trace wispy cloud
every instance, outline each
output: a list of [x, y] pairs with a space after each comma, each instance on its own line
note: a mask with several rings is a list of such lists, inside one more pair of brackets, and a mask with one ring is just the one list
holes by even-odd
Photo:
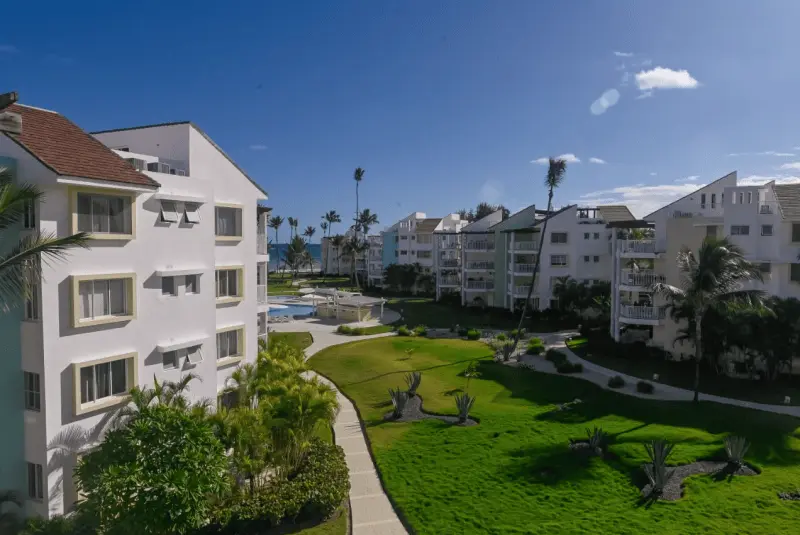
[[590, 112], [594, 115], [600, 115], [606, 112], [611, 107], [612, 107], [618, 103], [620, 96], [619, 90], [613, 88], [607, 90], [596, 100], [590, 105]]
[[651, 91], [645, 91], [639, 94], [635, 99], [639, 100], [640, 99], [644, 99], [649, 98], [653, 96], [653, 91], [649, 90]]
[[774, 181], [778, 184], [787, 184], [800, 183], [800, 177], [792, 175], [752, 175], [738, 179], [737, 184], [740, 186], [746, 186], [759, 185]]
[[699, 83], [687, 70], [674, 70], [658, 66], [650, 70], [644, 70], [636, 74], [635, 77], [639, 90], [645, 91], [655, 89], [686, 89], [698, 87]]
[[[581, 160], [573, 153], [565, 153], [553, 158], [563, 160], [567, 163], [580, 163]], [[532, 163], [543, 165], [547, 165], [549, 162], [549, 157], [541, 157], [530, 162]]]
[[793, 162], [789, 163], [786, 163], [780, 166], [781, 171], [782, 170], [800, 170], [800, 162]]
[[589, 163], [600, 164], [604, 164], [608, 163], [604, 160], [599, 158], [594, 157], [590, 157], [589, 159]]
[[646, 59], [641, 62], [641, 66], [645, 67], [648, 66], [652, 65], [652, 60], [650, 59]]
[[746, 156], [764, 156], [787, 157], [791, 157], [795, 156], [795, 153], [784, 152], [772, 151], [763, 151], [761, 152], [752, 152], [732, 153], [728, 154], [729, 157]]
[[699, 175], [693, 175], [684, 177], [675, 180], [676, 183], [684, 183], [695, 182], [699, 179]]
[[655, 172], [650, 172], [650, 174], [649, 172], [650, 176], [657, 176], [657, 173]]
[[18, 50], [14, 45], [6, 44], [0, 44], [0, 53], [13, 53], [18, 52]]
[[249, 148], [254, 151], [263, 151], [267, 149], [267, 146], [263, 144], [250, 144]]
[[571, 202], [582, 205], [593, 204], [610, 204], [617, 203], [627, 205], [635, 216], [642, 217], [704, 186], [704, 184], [694, 182], [683, 184], [643, 185], [639, 184], [618, 187], [606, 190], [600, 190], [581, 195], [579, 199]]
[[613, 54], [618, 57], [632, 57], [634, 54], [632, 52], [628, 52], [614, 51]]
[[491, 204], [495, 204], [500, 203], [503, 199], [504, 187], [502, 183], [496, 180], [488, 180], [480, 188], [478, 196], [478, 200], [482, 202], [487, 202]]

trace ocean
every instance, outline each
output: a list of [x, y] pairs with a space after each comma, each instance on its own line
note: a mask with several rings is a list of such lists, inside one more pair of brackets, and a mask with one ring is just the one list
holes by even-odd
[[[270, 259], [268, 267], [269, 270], [277, 269], [279, 263], [281, 263], [289, 244], [283, 243], [281, 244], [272, 244], [269, 249]], [[312, 243], [307, 245], [307, 248], [316, 262], [315, 269], [319, 269], [321, 265], [321, 245]]]

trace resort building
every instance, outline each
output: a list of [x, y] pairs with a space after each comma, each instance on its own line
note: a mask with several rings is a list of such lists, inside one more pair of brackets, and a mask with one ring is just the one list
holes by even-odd
[[27, 209], [22, 227], [4, 230], [4, 243], [13, 243], [26, 234], [39, 231], [61, 237], [85, 231], [93, 238], [88, 248], [70, 250], [65, 261], [43, 263], [41, 280], [31, 281], [31, 296], [23, 306], [0, 314], [4, 358], [0, 363], [0, 379], [7, 401], [0, 410], [0, 422], [6, 434], [0, 459], [0, 489], [18, 489], [29, 513], [47, 516], [68, 512], [79, 498], [72, 476], [78, 458], [97, 444], [134, 385], [151, 386], [154, 379], [176, 381], [191, 371], [203, 380], [192, 382], [188, 395], [193, 400], [216, 399], [236, 365], [256, 359], [259, 333], [266, 337], [267, 316], [266, 289], [267, 242], [265, 236], [267, 210], [257, 206], [268, 195], [195, 124], [184, 122], [97, 132], [91, 136], [59, 113], [15, 104], [5, 111], [21, 118], [21, 133], [0, 132], [0, 165], [10, 168], [15, 181], [38, 186], [44, 199]]
[[366, 254], [366, 258], [368, 263], [368, 271], [367, 275], [368, 285], [378, 287], [382, 286], [383, 278], [383, 237], [380, 235], [373, 235], [368, 237], [368, 250]]

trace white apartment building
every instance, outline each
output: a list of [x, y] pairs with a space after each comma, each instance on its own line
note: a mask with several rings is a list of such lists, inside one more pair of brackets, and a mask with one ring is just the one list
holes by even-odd
[[[5, 341], [2, 386], [8, 398], [0, 415], [7, 435], [0, 458], [0, 488], [19, 489], [29, 513], [47, 516], [68, 512], [79, 497], [71, 474], [80, 454], [93, 448], [134, 385], [151, 386], [154, 378], [175, 381], [190, 371], [203, 379], [192, 383], [189, 395], [193, 400], [216, 399], [236, 365], [256, 359], [259, 333], [266, 337], [266, 267], [268, 259], [264, 234], [267, 214], [256, 205], [268, 196], [200, 129], [188, 122], [106, 131], [89, 135], [59, 113], [16, 104], [7, 110], [22, 117], [21, 134], [0, 133], [0, 165], [10, 166], [17, 181], [38, 186], [44, 193], [43, 201], [29, 209], [22, 229], [6, 230], [9, 242], [34, 229], [61, 236], [84, 230], [93, 238], [88, 249], [71, 250], [66, 261], [45, 264], [31, 300], [18, 310], [0, 315], [0, 325]], [[84, 437], [71, 453], [50, 447], [69, 431]]]
[[369, 236], [367, 240], [369, 247], [365, 256], [368, 267], [367, 274], [368, 286], [382, 287], [383, 282], [383, 238], [380, 234]]

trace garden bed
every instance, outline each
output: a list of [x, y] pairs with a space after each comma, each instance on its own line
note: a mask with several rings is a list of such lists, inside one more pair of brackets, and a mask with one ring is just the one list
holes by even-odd
[[[684, 480], [689, 477], [701, 474], [709, 474], [713, 475], [718, 479], [723, 479], [731, 477], [752, 476], [759, 474], [756, 470], [746, 465], [741, 466], [734, 470], [731, 470], [729, 463], [716, 461], [697, 461], [689, 464], [677, 466], [673, 468], [673, 474], [670, 480], [664, 487], [663, 491], [657, 498], [661, 500], [672, 501], [680, 500], [683, 496]], [[652, 489], [649, 483], [642, 490], [642, 496], [645, 498], [651, 497]]]
[[422, 399], [418, 394], [409, 399], [400, 418], [395, 417], [394, 412], [390, 412], [383, 416], [385, 421], [404, 422], [411, 422], [429, 419], [436, 419], [451, 424], [463, 426], [470, 426], [477, 425], [477, 421], [469, 417], [465, 422], [460, 422], [457, 416], [430, 413], [426, 412], [422, 409]]

